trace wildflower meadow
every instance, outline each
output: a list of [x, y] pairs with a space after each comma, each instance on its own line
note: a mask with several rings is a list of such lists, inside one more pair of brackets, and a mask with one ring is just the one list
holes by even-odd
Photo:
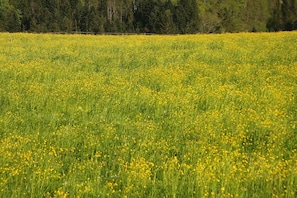
[[149, 35], [113, 36], [0, 33], [0, 197], [29, 197], [33, 198], [48, 197], [120, 197], [124, 198], [226, 197], [254, 198], [259, 197], [277, 197], [294, 198], [297, 194], [297, 32], [282, 32], [278, 33], [246, 33], [211, 35], [185, 35], [171, 36]]

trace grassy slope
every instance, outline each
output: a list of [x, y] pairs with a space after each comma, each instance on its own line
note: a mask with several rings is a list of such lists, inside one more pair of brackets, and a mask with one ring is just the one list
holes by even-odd
[[13, 34], [0, 34], [0, 197], [61, 197], [65, 196], [76, 197], [125, 197], [206, 197], [210, 196], [269, 197], [274, 196], [295, 197], [297, 182], [297, 131], [296, 127], [297, 79], [297, 33], [282, 33], [167, 36], [97, 36]]

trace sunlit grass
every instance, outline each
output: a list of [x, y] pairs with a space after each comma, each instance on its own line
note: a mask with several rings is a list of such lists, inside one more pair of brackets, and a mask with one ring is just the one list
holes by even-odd
[[165, 36], [90, 36], [68, 35], [0, 34], [0, 197], [297, 197], [297, 191], [297, 105], [297, 32], [277, 33]]

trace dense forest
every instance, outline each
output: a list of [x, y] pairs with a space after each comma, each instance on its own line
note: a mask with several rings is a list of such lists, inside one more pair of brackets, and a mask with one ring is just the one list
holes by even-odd
[[161, 34], [210, 33], [237, 32], [297, 30], [297, 0], [0, 0], [0, 31], [17, 32], [63, 32], [67, 33], [76, 32], [109, 33], [156, 33]]

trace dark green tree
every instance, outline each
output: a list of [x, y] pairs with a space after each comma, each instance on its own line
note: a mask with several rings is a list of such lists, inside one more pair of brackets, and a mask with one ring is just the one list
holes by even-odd
[[5, 20], [6, 24], [6, 30], [10, 32], [17, 32], [21, 31], [21, 16], [20, 11], [12, 7], [6, 12]]
[[60, 22], [61, 20], [60, 25], [61, 25], [60, 27], [61, 31], [70, 33], [70, 32], [74, 30], [73, 19], [73, 12], [71, 8], [71, 5], [69, 0], [63, 0], [65, 1], [61, 1], [60, 8]]
[[271, 16], [268, 21], [267, 23], [267, 27], [269, 31], [293, 30], [297, 30], [297, 1], [295, 0], [286, 0], [278, 1], [280, 0], [276, 0], [272, 2], [271, 1], [270, 6]]
[[12, 5], [10, 3], [8, 0], [0, 0], [0, 31], [4, 31], [15, 32], [21, 31], [21, 12]]
[[136, 30], [140, 32], [151, 32], [152, 24], [156, 13], [152, 13], [153, 7], [154, 9], [154, 5], [153, 1], [149, 0], [140, 0], [142, 1], [137, 1], [135, 2], [134, 15], [135, 22], [134, 22]]
[[175, 10], [174, 6], [170, 0], [167, 0], [165, 3], [165, 5], [161, 7], [163, 8], [160, 17], [160, 33], [163, 34], [172, 34], [176, 33], [176, 26], [173, 18]]
[[183, 34], [190, 33], [194, 33], [198, 32], [199, 23], [198, 16], [198, 5], [196, 0], [179, 0], [179, 1], [175, 10], [175, 16], [174, 18], [177, 26], [178, 32]]
[[283, 22], [283, 30], [289, 31], [297, 29], [297, 1], [295, 0], [283, 0], [282, 8]]

